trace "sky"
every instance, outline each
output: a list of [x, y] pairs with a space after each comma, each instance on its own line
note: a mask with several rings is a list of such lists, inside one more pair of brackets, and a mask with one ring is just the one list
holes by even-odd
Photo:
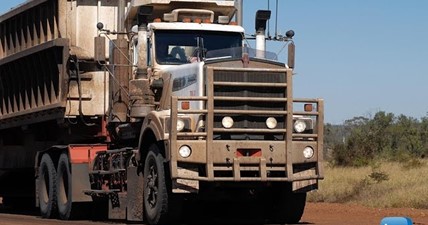
[[[347, 120], [357, 116], [373, 117], [376, 112], [383, 111], [409, 116], [419, 119], [428, 115], [428, 1], [424, 0], [345, 0], [278, 0], [278, 18], [277, 29], [278, 33], [284, 35], [286, 31], [291, 29], [295, 31], [294, 42], [296, 46], [296, 65], [294, 79], [294, 97], [315, 98], [322, 98], [325, 102], [325, 123], [340, 124]], [[270, 36], [275, 35], [276, 0], [244, 0], [244, 26], [247, 34], [255, 34], [254, 19], [255, 14], [258, 9], [272, 9], [272, 14], [270, 23]], [[0, 14], [25, 1], [21, 0], [3, 0], [0, 6]], [[285, 43], [278, 42], [267, 42], [267, 50], [278, 53]], [[286, 51], [282, 51], [279, 60], [286, 61]], [[253, 43], [251, 47], [256, 48]]]

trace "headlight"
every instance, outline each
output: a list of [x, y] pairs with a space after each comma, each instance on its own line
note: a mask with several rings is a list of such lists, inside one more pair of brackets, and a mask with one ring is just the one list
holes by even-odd
[[[164, 122], [164, 132], [167, 133], [171, 132], [174, 128], [175, 130], [176, 128], [177, 132], [187, 132], [191, 131], [192, 119], [188, 117], [185, 117], [179, 114], [175, 124], [173, 124], [171, 122], [171, 118], [166, 118]], [[171, 126], [172, 125], [172, 128]]]
[[306, 127], [306, 122], [302, 120], [296, 120], [294, 124], [294, 129], [297, 133], [301, 133], [305, 131]]
[[180, 132], [185, 128], [185, 123], [182, 119], [178, 119], [177, 122], [177, 131]]
[[311, 147], [308, 146], [304, 148], [303, 152], [303, 156], [307, 159], [309, 159], [313, 157], [314, 155], [314, 149]]
[[224, 117], [222, 120], [222, 124], [224, 128], [228, 129], [232, 127], [234, 122], [232, 118], [228, 116]]
[[266, 126], [270, 129], [272, 129], [276, 128], [277, 124], [277, 120], [273, 117], [269, 117], [266, 121]]
[[184, 145], [179, 148], [179, 152], [180, 156], [184, 158], [188, 158], [191, 155], [192, 151], [190, 147], [186, 145]]

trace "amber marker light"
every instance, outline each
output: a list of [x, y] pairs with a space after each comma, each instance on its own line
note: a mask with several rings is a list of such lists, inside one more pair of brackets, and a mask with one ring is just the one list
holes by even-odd
[[312, 112], [313, 110], [313, 105], [311, 104], [305, 104], [304, 107], [304, 111], [307, 112]]
[[156, 18], [152, 21], [155, 22], [162, 22], [160, 18]]
[[183, 18], [183, 20], [181, 20], [185, 23], [187, 23], [191, 22], [191, 19], [189, 18]]
[[204, 23], [210, 24], [211, 22], [211, 20], [207, 18], [203, 20], [203, 24]]
[[202, 19], [200, 18], [196, 18], [195, 20], [194, 18], [194, 23], [202, 23]]
[[181, 106], [182, 110], [189, 110], [190, 108], [190, 103], [187, 101], [183, 101], [182, 103], [181, 101]]

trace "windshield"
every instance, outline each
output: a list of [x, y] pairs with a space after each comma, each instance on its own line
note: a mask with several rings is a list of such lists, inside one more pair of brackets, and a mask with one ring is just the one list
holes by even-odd
[[218, 51], [222, 49], [241, 49], [242, 45], [242, 36], [240, 33], [232, 32], [200, 31], [193, 31], [195, 30], [188, 31], [178, 30], [174, 31], [168, 30], [157, 30], [155, 33], [155, 39], [156, 59], [159, 64], [173, 64], [175, 65], [188, 63], [203, 60], [207, 58], [222, 57], [241, 57], [240, 51], [236, 51], [236, 55], [231, 55], [235, 53], [229, 51]]

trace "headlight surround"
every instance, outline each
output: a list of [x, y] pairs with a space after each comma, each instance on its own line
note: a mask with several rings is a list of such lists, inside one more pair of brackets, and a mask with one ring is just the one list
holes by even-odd
[[269, 117], [266, 121], [266, 125], [269, 129], [273, 129], [277, 127], [277, 120], [273, 117]]
[[234, 123], [233, 118], [232, 118], [228, 116], [224, 117], [222, 120], [222, 124], [224, 128], [228, 129], [232, 128]]
[[307, 159], [311, 159], [314, 155], [314, 149], [312, 147], [308, 146], [304, 148], [303, 152], [303, 156]]
[[294, 129], [297, 133], [301, 133], [305, 131], [306, 129], [306, 122], [303, 120], [298, 119], [298, 121], [297, 119], [294, 123]]
[[184, 145], [180, 147], [178, 153], [179, 151], [179, 155], [184, 158], [186, 158], [190, 157], [190, 156], [192, 153], [192, 151], [190, 147], [186, 145]]

